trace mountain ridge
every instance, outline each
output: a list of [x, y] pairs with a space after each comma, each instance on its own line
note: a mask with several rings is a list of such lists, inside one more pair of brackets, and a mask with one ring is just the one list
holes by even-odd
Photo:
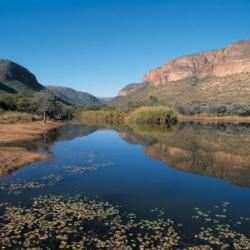
[[50, 85], [46, 85], [47, 90], [48, 89], [54, 94], [58, 97], [67, 102], [73, 105], [80, 106], [100, 105], [101, 105], [101, 101], [96, 97], [86, 92], [79, 91], [72, 88], [60, 86]]
[[143, 82], [132, 88], [130, 84], [121, 89], [116, 98], [112, 101], [112, 105], [127, 105], [130, 103], [145, 104], [149, 97], [153, 96], [157, 97], [160, 102], [172, 106], [176, 106], [180, 104], [185, 104], [191, 102], [210, 102], [222, 103], [229, 102], [229, 103], [242, 101], [245, 102], [250, 102], [250, 39], [235, 42], [223, 49], [207, 51], [179, 57], [170, 61], [161, 67], [154, 68], [146, 73], [143, 78]]
[[4, 59], [0, 60], [0, 84], [1, 82], [0, 91], [2, 91], [9, 92], [13, 94], [14, 93], [29, 91], [39, 91], [44, 90], [44, 86], [39, 83], [36, 78], [34, 74], [33, 74], [27, 69], [21, 65], [7, 59]]

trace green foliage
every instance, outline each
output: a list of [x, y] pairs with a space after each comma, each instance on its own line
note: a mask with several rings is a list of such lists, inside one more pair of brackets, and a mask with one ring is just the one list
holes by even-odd
[[81, 120], [85, 122], [85, 121], [90, 122], [99, 122], [116, 123], [123, 123], [128, 114], [126, 111], [112, 110], [95, 110], [93, 111], [83, 111], [81, 114]]
[[199, 115], [226, 116], [234, 115], [245, 116], [249, 116], [250, 114], [250, 103], [237, 103], [227, 104], [229, 103], [223, 104], [219, 104], [215, 103], [215, 104], [208, 103], [192, 102], [192, 103], [184, 105], [179, 106], [178, 108], [178, 112], [184, 115]]
[[35, 93], [28, 92], [21, 94], [17, 95], [3, 94], [0, 95], [0, 109], [7, 111], [12, 111], [23, 112], [41, 115], [45, 112], [49, 117], [54, 118], [60, 115], [64, 115], [71, 116], [74, 110], [69, 106], [65, 104], [57, 97], [47, 91], [41, 91], [39, 92], [33, 92]]
[[129, 123], [144, 124], [160, 124], [164, 125], [169, 124], [174, 124], [178, 121], [178, 117], [177, 113], [173, 110], [163, 106], [159, 106], [157, 107], [141, 107], [137, 109], [131, 113], [130, 114], [128, 118]]
[[215, 104], [225, 104], [248, 103], [250, 102], [250, 98], [248, 90], [250, 83], [250, 74], [238, 74], [222, 77], [208, 77], [200, 79], [192, 78], [186, 78], [175, 81], [169, 81], [165, 84], [161, 84], [156, 86], [149, 82], [143, 83], [139, 86], [134, 93], [111, 100], [111, 105], [122, 106], [128, 106], [129, 103], [138, 104], [141, 106], [156, 105], [151, 103], [150, 102], [149, 96], [156, 97], [158, 100], [157, 105], [165, 105], [169, 107], [173, 107], [177, 108], [179, 106], [186, 105], [196, 101], [200, 103]]
[[16, 109], [16, 105], [15, 100], [12, 95], [6, 94], [0, 94], [0, 108], [4, 110], [14, 110]]
[[157, 97], [150, 95], [149, 97], [149, 101], [151, 105], [156, 105], [159, 101]]

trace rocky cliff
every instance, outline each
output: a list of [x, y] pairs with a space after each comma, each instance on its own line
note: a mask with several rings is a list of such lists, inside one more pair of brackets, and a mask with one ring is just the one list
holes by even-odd
[[198, 103], [221, 104], [228, 103], [232, 104], [237, 103], [250, 103], [250, 40], [239, 41], [223, 49], [199, 53], [187, 56], [180, 57], [172, 61], [161, 67], [152, 70], [146, 73], [141, 84], [129, 84], [120, 91], [117, 98], [112, 101], [112, 105], [125, 106], [129, 103], [133, 103], [139, 105], [147, 105], [150, 96], [155, 96], [160, 103], [175, 107], [192, 103]]
[[139, 83], [131, 83], [127, 85], [119, 91], [118, 96], [125, 96], [133, 93], [136, 92], [136, 91], [140, 85]]
[[165, 84], [170, 81], [174, 81], [189, 77], [195, 77], [200, 79], [209, 76], [222, 77], [235, 74], [244, 73], [250, 72], [250, 40], [245, 40], [238, 42], [234, 43], [224, 49], [205, 52], [187, 56], [180, 57], [172, 61], [161, 67], [152, 70], [145, 74], [143, 81], [151, 82], [155, 86]]

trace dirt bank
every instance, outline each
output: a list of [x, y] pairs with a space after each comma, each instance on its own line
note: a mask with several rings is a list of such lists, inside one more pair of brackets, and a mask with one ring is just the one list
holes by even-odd
[[[0, 144], [9, 143], [19, 141], [26, 141], [36, 139], [40, 137], [43, 134], [47, 132], [52, 129], [56, 128], [62, 125], [62, 123], [49, 121], [45, 124], [40, 121], [36, 122], [27, 123], [19, 124], [0, 124]], [[20, 147], [0, 146], [0, 176], [4, 176], [17, 169], [25, 165], [41, 160], [46, 160], [51, 158], [51, 156], [47, 154], [35, 152], [30, 152], [24, 148]]]
[[37, 139], [40, 135], [45, 133], [52, 129], [56, 128], [62, 125], [62, 123], [58, 122], [49, 121], [45, 124], [41, 121], [37, 121], [39, 122], [22, 123], [24, 124], [19, 123], [17, 124], [0, 124], [0, 143], [6, 143], [20, 141]]

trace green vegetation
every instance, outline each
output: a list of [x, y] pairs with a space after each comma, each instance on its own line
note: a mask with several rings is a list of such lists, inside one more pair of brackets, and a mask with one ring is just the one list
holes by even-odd
[[33, 115], [42, 115], [47, 114], [45, 115], [51, 118], [56, 118], [59, 116], [72, 116], [73, 108], [62, 101], [57, 97], [47, 91], [41, 91], [39, 92], [28, 92], [21, 94], [14, 95], [8, 94], [0, 94], [0, 112], [7, 111], [12, 111], [25, 113], [29, 113]]
[[178, 119], [178, 117], [177, 113], [173, 110], [166, 107], [161, 106], [157, 106], [155, 107], [142, 107], [137, 109], [129, 114], [128, 121], [129, 123], [142, 124], [156, 124], [160, 125], [173, 124], [177, 123]]
[[71, 88], [58, 86], [46, 86], [46, 88], [50, 90], [53, 94], [62, 100], [70, 104], [77, 106], [89, 106], [94, 105], [99, 106], [102, 104], [100, 100], [94, 96], [88, 93], [80, 91], [77, 91]]
[[85, 111], [81, 112], [79, 116], [81, 121], [88, 122], [97, 123], [101, 123], [106, 122], [104, 123], [119, 124], [124, 123], [127, 116], [128, 116], [128, 112], [127, 111], [117, 110], [88, 110], [90, 111]]
[[184, 115], [197, 115], [218, 116], [229, 116], [233, 115], [246, 116], [250, 116], [250, 103], [241, 103], [227, 104], [229, 103], [223, 104], [202, 103], [200, 102], [192, 102], [192, 103], [184, 105], [182, 105], [177, 108], [179, 112], [180, 113]]
[[146, 107], [141, 107], [131, 111], [119, 109], [111, 109], [93, 110], [83, 111], [79, 112], [78, 116], [81, 121], [85, 123], [91, 123], [97, 125], [106, 124], [129, 125], [134, 125], [138, 124], [143, 125], [147, 124], [156, 125], [171, 125], [176, 124], [178, 120], [178, 116], [175, 111], [163, 106], [151, 106]]
[[20, 112], [8, 111], [9, 112], [4, 112], [0, 113], [0, 123], [3, 124], [8, 124], [24, 122], [28, 122], [41, 120], [41, 117], [37, 115]]
[[155, 86], [148, 82], [144, 82], [137, 87], [136, 91], [126, 96], [115, 98], [111, 103], [111, 105], [119, 107], [133, 108], [143, 106], [154, 105], [165, 105], [169, 107], [178, 109], [181, 113], [190, 115], [202, 113], [212, 115], [229, 115], [233, 114], [244, 115], [250, 115], [250, 97], [248, 89], [250, 84], [250, 73], [243, 73], [241, 74], [232, 75], [224, 77], [206, 77], [201, 79], [191, 78], [187, 78], [176, 81], [172, 81], [165, 84]]
[[0, 245], [7, 249], [42, 249], [46, 248], [61, 249], [162, 249], [250, 249], [250, 243], [249, 236], [237, 230], [234, 225], [248, 225], [250, 218], [242, 217], [235, 221], [229, 220], [227, 213], [229, 206], [229, 202], [223, 202], [220, 206], [216, 205], [212, 211], [203, 211], [198, 208], [193, 209], [195, 213], [193, 219], [200, 223], [196, 234], [189, 235], [188, 240], [182, 233], [182, 229], [186, 225], [177, 223], [168, 217], [165, 210], [156, 208], [151, 208], [152, 219], [145, 219], [139, 218], [135, 213], [123, 212], [117, 207], [105, 201], [91, 200], [84, 198], [82, 194], [74, 195], [58, 195], [40, 196], [33, 199], [30, 207], [9, 205], [11, 204], [0, 203], [1, 212]]

